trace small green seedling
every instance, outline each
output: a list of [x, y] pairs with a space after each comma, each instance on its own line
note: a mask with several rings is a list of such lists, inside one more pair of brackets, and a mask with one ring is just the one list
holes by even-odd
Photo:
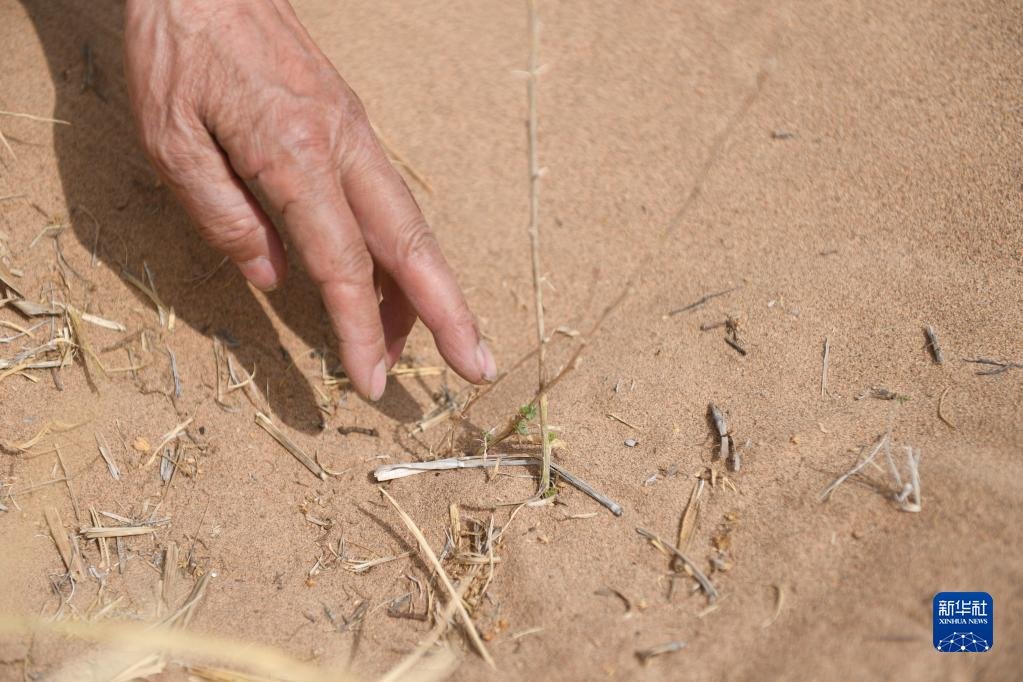
[[528, 435], [530, 422], [536, 419], [537, 415], [537, 410], [535, 405], [531, 403], [522, 406], [519, 411], [521, 418], [516, 425], [516, 432], [524, 436]]

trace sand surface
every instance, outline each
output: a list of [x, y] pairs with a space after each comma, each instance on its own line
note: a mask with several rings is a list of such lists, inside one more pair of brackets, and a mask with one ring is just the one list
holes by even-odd
[[[1009, 679], [1022, 657], [1023, 369], [982, 377], [963, 359], [979, 356], [1023, 362], [1023, 7], [1017, 2], [587, 2], [541, 2], [539, 133], [542, 234], [547, 326], [586, 331], [638, 272], [631, 292], [590, 339], [579, 367], [550, 394], [550, 415], [564, 444], [557, 461], [625, 507], [617, 519], [574, 489], [564, 487], [556, 506], [522, 509], [505, 531], [494, 579], [475, 617], [504, 679]], [[300, 270], [273, 296], [254, 294], [230, 266], [195, 284], [220, 263], [149, 169], [134, 140], [121, 69], [120, 8], [112, 2], [0, 2], [0, 109], [66, 119], [68, 127], [0, 116], [0, 127], [17, 157], [0, 147], [0, 195], [26, 195], [0, 203], [0, 256], [26, 297], [61, 300], [148, 334], [149, 351], [132, 354], [145, 368], [88, 382], [80, 361], [60, 372], [61, 391], [46, 370], [0, 380], [0, 482], [13, 491], [61, 477], [53, 446], [60, 447], [83, 518], [78, 520], [63, 482], [0, 502], [0, 612], [78, 618], [148, 620], [169, 609], [160, 604], [160, 561], [170, 542], [182, 548], [169, 608], [183, 601], [198, 575], [215, 571], [189, 629], [273, 645], [318, 665], [345, 664], [367, 678], [389, 669], [427, 634], [429, 623], [387, 616], [388, 602], [431, 574], [415, 555], [357, 575], [335, 566], [309, 579], [309, 571], [342, 537], [352, 557], [392, 556], [416, 547], [369, 475], [381, 463], [428, 458], [446, 442], [446, 424], [413, 439], [407, 431], [433, 407], [442, 377], [394, 379], [378, 406], [335, 390], [333, 415], [317, 409], [324, 386], [316, 354], [334, 343], [313, 288]], [[296, 8], [318, 42], [364, 100], [377, 127], [433, 188], [411, 182], [504, 368], [535, 346], [529, 257], [525, 81], [529, 44], [525, 7], [517, 2], [426, 3], [302, 0]], [[89, 524], [88, 509], [171, 520], [153, 535], [127, 539], [125, 570], [82, 580], [64, 607], [50, 585], [65, 571], [43, 518], [54, 505], [69, 528]], [[387, 485], [439, 551], [453, 502], [465, 518], [489, 519], [488, 505], [522, 499], [534, 490], [530, 480], [475, 471], [418, 476]], [[985, 590], [996, 598], [995, 648], [984, 655], [937, 655], [930, 643], [931, 598], [941, 590]], [[703, 510], [688, 552], [705, 572], [717, 556], [730, 569], [710, 574], [722, 597], [714, 611], [685, 578], [668, 600], [669, 562], [635, 532], [638, 525], [673, 540], [696, 477], [709, 467], [730, 477], [703, 491]], [[235, 390], [230, 413], [216, 405], [213, 335], [235, 340], [234, 363], [256, 371], [256, 396], [293, 440], [341, 475], [320, 483], [254, 424], [254, 407]], [[868, 468], [821, 504], [820, 491], [889, 429], [900, 465], [907, 445], [921, 452], [922, 512], [899, 511], [887, 469]], [[0, 635], [0, 680], [37, 679], [81, 655], [84, 646], [42, 635]], [[535, 392], [535, 367], [528, 362], [474, 407], [467, 420], [476, 434], [497, 424]], [[154, 447], [168, 430], [186, 418], [200, 444], [168, 485], [132, 444], [142, 436]], [[744, 462], [737, 474], [718, 461], [706, 414], [710, 401], [725, 409]], [[177, 320], [171, 332], [121, 270], [140, 276], [144, 262]], [[419, 367], [439, 364], [430, 336], [417, 327], [408, 356]], [[490, 678], [486, 666], [456, 637], [464, 656], [457, 679]], [[83, 425], [47, 436], [28, 452], [11, 451], [52, 420]], [[747, 356], [725, 344], [723, 328], [699, 329], [732, 315]], [[124, 476], [112, 481], [96, 448], [96, 432], [107, 440]], [[640, 665], [635, 652], [674, 640], [687, 647]], [[938, 331], [946, 363], [935, 365], [924, 344], [927, 323]], [[46, 216], [67, 227], [58, 235], [70, 292], [64, 286]], [[125, 334], [87, 325], [95, 349], [114, 346]], [[577, 342], [559, 335], [550, 352], [552, 368], [565, 361]], [[177, 357], [183, 394], [173, 402], [168, 347]], [[370, 606], [360, 624], [340, 633], [337, 627], [365, 600]], [[688, 312], [666, 315], [705, 294], [734, 289]], [[872, 387], [887, 387], [903, 400], [856, 399]], [[100, 354], [112, 369], [131, 362], [124, 349]], [[81, 540], [82, 562], [98, 566], [97, 544]], [[822, 351], [829, 342], [828, 395], [821, 396]], [[379, 429], [379, 439], [335, 430], [351, 425]], [[10, 357], [28, 343], [0, 344], [0, 357]], [[85, 44], [95, 65], [86, 87]], [[7, 307], [0, 320], [27, 323]], [[186, 675], [171, 661], [165, 679]]]

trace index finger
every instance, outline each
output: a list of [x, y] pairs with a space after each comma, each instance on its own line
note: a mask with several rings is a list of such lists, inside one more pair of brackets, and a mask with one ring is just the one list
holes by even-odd
[[348, 201], [363, 233], [364, 240], [375, 259], [396, 281], [420, 317], [433, 334], [439, 351], [450, 366], [464, 378], [475, 383], [495, 380], [496, 364], [488, 346], [480, 336], [475, 319], [437, 241], [403, 179], [374, 139], [365, 144], [373, 145], [361, 162], [350, 165], [342, 179]]
[[373, 261], [338, 180], [333, 175], [332, 169], [309, 166], [284, 170], [283, 176], [266, 173], [260, 176], [260, 182], [270, 195], [279, 197], [283, 217], [309, 276], [318, 286], [326, 309], [339, 343], [341, 360], [356, 390], [371, 400], [379, 400], [385, 389], [387, 367], [383, 333], [373, 278]]

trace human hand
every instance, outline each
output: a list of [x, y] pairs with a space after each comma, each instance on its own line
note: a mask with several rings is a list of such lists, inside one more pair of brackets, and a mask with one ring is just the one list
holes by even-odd
[[495, 379], [496, 365], [450, 268], [407, 186], [389, 161], [371, 127], [360, 101], [310, 38], [286, 0], [171, 0], [163, 2], [128, 0], [125, 11], [125, 67], [130, 96], [144, 150], [210, 244], [228, 256], [253, 286], [268, 291], [280, 285], [287, 271], [282, 239], [245, 182], [255, 183], [283, 218], [291, 241], [320, 293], [339, 342], [341, 360], [356, 390], [375, 401], [384, 393], [387, 370], [397, 361], [417, 316], [428, 326], [443, 357], [458, 374], [475, 383]]

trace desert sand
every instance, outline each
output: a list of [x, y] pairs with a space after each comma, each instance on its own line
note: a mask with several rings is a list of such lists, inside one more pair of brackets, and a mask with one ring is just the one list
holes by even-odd
[[[623, 294], [549, 398], [558, 463], [622, 505], [619, 518], [567, 485], [550, 506], [487, 508], [528, 498], [536, 487], [523, 468], [426, 474], [385, 484], [439, 553], [444, 545], [451, 503], [467, 518], [504, 527], [487, 593], [472, 614], [499, 671], [493, 674], [454, 624], [455, 679], [1010, 679], [1021, 658], [1023, 368], [983, 376], [972, 357], [1023, 363], [1023, 32], [1019, 2], [701, 2], [539, 2], [538, 136], [541, 234], [546, 326], [585, 332]], [[138, 151], [123, 83], [118, 3], [3, 1], [0, 5], [0, 110], [68, 121], [65, 125], [0, 115], [0, 258], [26, 299], [62, 301], [125, 326], [125, 333], [83, 322], [83, 334], [106, 367], [132, 371], [88, 374], [84, 350], [57, 373], [34, 369], [0, 379], [0, 613], [71, 622], [149, 622], [179, 607], [201, 576], [210, 576], [186, 631], [259, 643], [321, 668], [348, 666], [363, 680], [390, 670], [428, 634], [432, 623], [387, 615], [392, 601], [411, 590], [418, 613], [427, 607], [407, 575], [448, 600], [406, 528], [378, 491], [371, 472], [380, 464], [431, 459], [449, 443], [450, 421], [410, 436], [445, 388], [464, 397], [464, 384], [450, 376], [395, 377], [379, 405], [324, 384], [320, 357], [334, 368], [333, 340], [314, 289], [297, 266], [284, 288], [268, 296], [256, 293], [200, 239]], [[363, 99], [377, 128], [428, 185], [409, 179], [505, 370], [535, 346], [529, 239], [526, 70], [531, 46], [525, 4], [516, 2], [426, 3], [300, 0], [295, 7], [320, 45]], [[987, 590], [996, 600], [995, 645], [985, 654], [937, 654], [931, 643], [931, 599], [942, 590]], [[85, 574], [70, 598], [64, 565], [44, 518], [54, 507], [69, 531], [93, 525], [88, 509], [165, 522], [113, 552], [100, 590], [98, 544], [75, 537]], [[91, 659], [87, 642], [7, 631], [0, 635], [0, 680], [42, 679]], [[713, 469], [687, 553], [721, 593], [713, 608], [689, 576], [671, 580], [671, 562], [635, 532], [641, 526], [674, 543], [691, 491]], [[536, 394], [536, 364], [528, 360], [473, 406], [454, 442], [463, 448]], [[887, 464], [880, 457], [821, 501], [821, 492], [885, 433], [902, 468], [907, 445], [920, 453], [921, 511], [900, 510]], [[318, 480], [256, 425], [257, 404], [301, 447], [338, 475]], [[723, 409], [743, 460], [737, 473], [717, 458], [709, 403]], [[191, 418], [170, 483], [151, 456], [165, 433]], [[257, 372], [250, 387], [229, 391], [227, 367], [214, 361], [214, 338], [221, 338], [234, 367]], [[441, 365], [428, 333], [417, 327], [406, 360], [416, 368]], [[330, 558], [342, 539], [350, 558], [401, 557], [357, 575]], [[123, 273], [142, 278], [144, 262], [175, 327]], [[547, 355], [553, 374], [582, 339], [556, 333]], [[32, 334], [0, 345], [2, 359], [50, 338], [46, 319]], [[186, 679], [189, 662], [171, 655], [156, 679]], [[122, 476], [113, 480], [97, 449], [96, 433], [105, 439]], [[686, 646], [641, 663], [637, 653], [675, 640]], [[169, 587], [160, 587], [166, 548], [180, 553]], [[936, 331], [945, 362], [935, 363], [922, 330]], [[50, 421], [70, 425], [18, 450]], [[24, 327], [34, 324], [7, 305], [0, 320]], [[512, 439], [492, 453], [538, 451]], [[168, 348], [176, 359], [182, 390], [175, 398]], [[745, 356], [725, 342], [730, 318]], [[673, 316], [671, 312], [722, 291], [729, 292]], [[378, 430], [377, 436], [337, 431], [352, 426]]]

